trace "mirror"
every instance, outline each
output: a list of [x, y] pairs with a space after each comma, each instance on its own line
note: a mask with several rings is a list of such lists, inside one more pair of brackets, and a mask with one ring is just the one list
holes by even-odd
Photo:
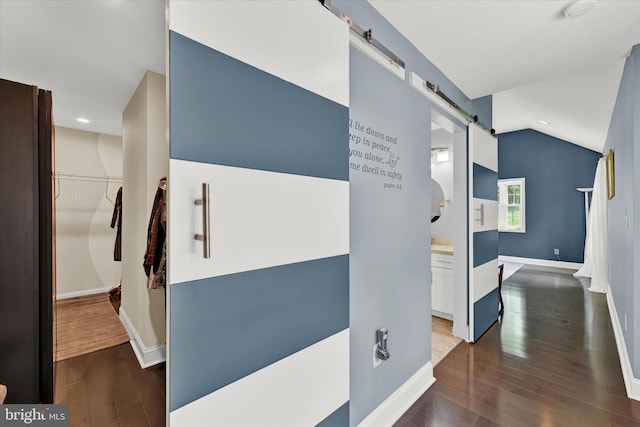
[[444, 192], [442, 188], [438, 182], [432, 179], [432, 189], [431, 212], [431, 221], [432, 223], [436, 221], [443, 215], [445, 207], [445, 199]]

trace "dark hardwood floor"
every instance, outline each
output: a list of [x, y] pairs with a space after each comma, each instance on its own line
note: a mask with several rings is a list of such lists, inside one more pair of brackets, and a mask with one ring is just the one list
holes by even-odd
[[[475, 344], [460, 343], [433, 371], [437, 381], [396, 423], [398, 427], [431, 426], [572, 426], [640, 426], [640, 402], [627, 399], [605, 295], [588, 293], [585, 285], [570, 275], [570, 271], [539, 268], [525, 266], [503, 283], [505, 306], [504, 316]], [[165, 371], [163, 365], [141, 370], [129, 343], [60, 362], [56, 366], [55, 402], [70, 404], [70, 426], [165, 426]]]
[[164, 363], [145, 369], [140, 368], [129, 342], [120, 345], [56, 363], [56, 373], [54, 399], [56, 403], [67, 403], [70, 408], [70, 426], [129, 426], [133, 427], [154, 426], [165, 426], [165, 374]]
[[587, 292], [588, 282], [582, 283], [571, 275], [572, 271], [525, 266], [503, 283], [505, 310], [503, 317], [475, 344], [461, 343], [433, 369], [437, 382], [397, 421], [396, 426], [572, 426], [640, 426], [640, 403], [627, 398], [605, 295]]

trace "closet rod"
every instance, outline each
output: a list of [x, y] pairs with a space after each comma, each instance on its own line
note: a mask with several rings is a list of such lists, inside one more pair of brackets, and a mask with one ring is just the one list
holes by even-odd
[[72, 180], [83, 181], [107, 182], [122, 183], [122, 177], [113, 176], [95, 175], [66, 174], [64, 173], [55, 173], [53, 178], [58, 179]]

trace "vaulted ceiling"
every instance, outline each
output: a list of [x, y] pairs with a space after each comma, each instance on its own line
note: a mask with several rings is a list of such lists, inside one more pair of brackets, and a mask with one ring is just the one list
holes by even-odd
[[617, 93], [625, 58], [635, 44], [640, 43], [640, 0], [599, 0], [590, 12], [578, 17], [565, 18], [563, 9], [576, 1], [556, 0], [437, 0], [419, 1], [397, 0], [370, 0], [371, 4], [440, 69], [471, 99], [493, 94], [493, 126], [498, 133], [527, 128], [531, 128], [598, 151], [602, 150]]

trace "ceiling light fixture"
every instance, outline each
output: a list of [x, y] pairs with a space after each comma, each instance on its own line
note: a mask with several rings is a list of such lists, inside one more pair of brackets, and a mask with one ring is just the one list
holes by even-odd
[[77, 122], [78, 120], [78, 122], [87, 124], [91, 121], [85, 118], [80, 117], [76, 119]]
[[572, 18], [581, 16], [587, 13], [593, 9], [597, 5], [597, 0], [578, 0], [571, 3], [563, 9], [563, 13], [566, 18]]
[[548, 125], [551, 123], [545, 120], [540, 119], [539, 122], [540, 123], [544, 125]]

